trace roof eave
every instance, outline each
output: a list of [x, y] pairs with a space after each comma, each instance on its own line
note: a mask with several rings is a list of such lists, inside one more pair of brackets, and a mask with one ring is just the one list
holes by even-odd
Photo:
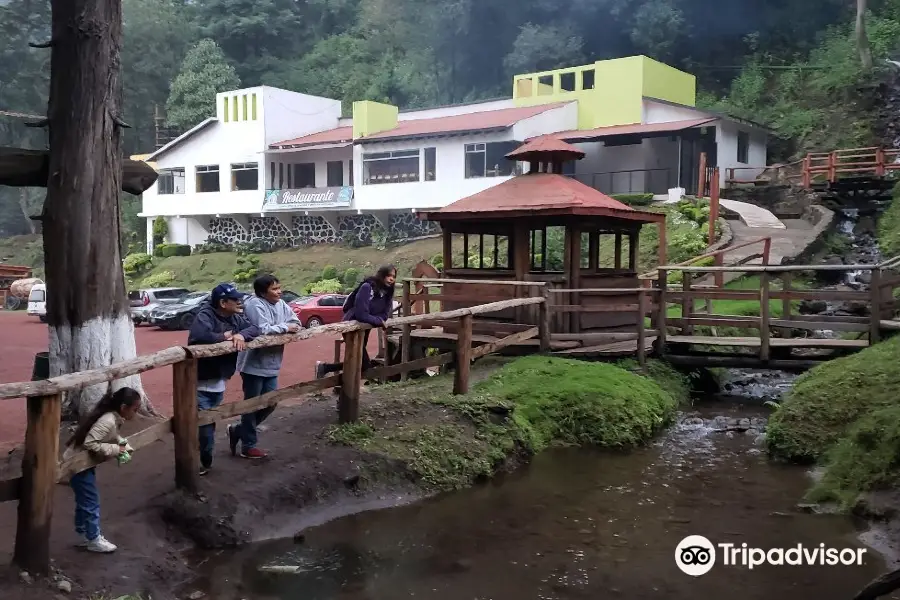
[[486, 133], [503, 132], [507, 131], [512, 128], [512, 125], [499, 126], [475, 129], [441, 132], [423, 133], [419, 134], [393, 135], [383, 136], [380, 134], [373, 134], [380, 137], [365, 137], [357, 138], [353, 141], [354, 145], [362, 145], [369, 143], [404, 141], [439, 138], [456, 137]]
[[526, 207], [521, 208], [490, 211], [420, 212], [416, 214], [421, 220], [440, 221], [456, 221], [499, 218], [546, 216], [601, 217], [640, 222], [646, 224], [664, 222], [666, 217], [664, 213], [659, 213], [631, 210], [621, 210], [598, 207], [573, 207], [542, 209], [530, 209]]

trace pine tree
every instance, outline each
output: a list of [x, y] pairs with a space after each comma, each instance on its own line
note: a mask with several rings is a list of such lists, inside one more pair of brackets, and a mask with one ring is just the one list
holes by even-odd
[[234, 69], [227, 61], [221, 49], [213, 40], [204, 39], [192, 48], [185, 58], [180, 72], [172, 82], [167, 105], [167, 120], [169, 125], [184, 130], [196, 125], [205, 119], [215, 115], [215, 94], [220, 92], [238, 89], [241, 83]]

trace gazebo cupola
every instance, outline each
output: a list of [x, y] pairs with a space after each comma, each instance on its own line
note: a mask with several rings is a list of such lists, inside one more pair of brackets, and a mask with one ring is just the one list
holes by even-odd
[[580, 160], [585, 157], [585, 152], [563, 141], [551, 136], [544, 136], [528, 142], [514, 151], [507, 154], [505, 158], [529, 163], [529, 174], [540, 173], [562, 174], [564, 163], [573, 160]]

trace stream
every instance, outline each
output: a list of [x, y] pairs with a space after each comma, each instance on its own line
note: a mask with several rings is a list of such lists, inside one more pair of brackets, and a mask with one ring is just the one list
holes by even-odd
[[[545, 452], [523, 471], [465, 491], [445, 495], [414, 505], [350, 516], [305, 531], [301, 545], [288, 540], [256, 545], [205, 566], [205, 591], [215, 600], [307, 600], [427, 598], [438, 600], [538, 600], [586, 598], [727, 598], [731, 600], [851, 599], [858, 590], [884, 570], [884, 561], [872, 550], [867, 550], [862, 566], [763, 566], [752, 569], [718, 565], [701, 577], [686, 576], [675, 566], [675, 546], [688, 535], [703, 535], [716, 543], [746, 544], [764, 549], [796, 547], [863, 548], [857, 538], [860, 525], [843, 516], [804, 513], [798, 506], [811, 481], [805, 468], [771, 463], [760, 446], [769, 409], [718, 397], [680, 414], [678, 423], [647, 447], [625, 454], [570, 449]], [[272, 567], [288, 567], [291, 573], [263, 572]]]

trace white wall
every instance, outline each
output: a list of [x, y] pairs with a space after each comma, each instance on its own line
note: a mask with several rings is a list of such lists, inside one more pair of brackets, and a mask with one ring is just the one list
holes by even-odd
[[578, 119], [578, 104], [573, 101], [560, 107], [546, 111], [531, 117], [519, 121], [513, 127], [513, 139], [524, 141], [534, 137], [546, 134], [577, 129]]
[[667, 123], [678, 121], [699, 119], [704, 118], [709, 118], [713, 116], [698, 109], [684, 106], [676, 106], [647, 99], [644, 99], [642, 108], [643, 112], [643, 124]]
[[335, 128], [341, 116], [341, 101], [308, 95], [270, 87], [262, 87], [265, 129], [264, 143], [266, 148], [271, 144]]
[[397, 119], [401, 121], [452, 116], [501, 109], [516, 108], [512, 99], [501, 100], [455, 106], [450, 106], [416, 110], [409, 110], [400, 112]]
[[[752, 179], [761, 173], [767, 164], [767, 135], [757, 129], [727, 121], [719, 121], [717, 125], [716, 137], [717, 147], [717, 162], [720, 169], [720, 185], [724, 187], [728, 174], [728, 168], [735, 167], [735, 179]], [[750, 142], [747, 163], [741, 163], [737, 161], [738, 137], [739, 130], [750, 134]]]
[[[678, 143], [667, 137], [643, 139], [640, 144], [606, 147], [603, 142], [595, 142], [574, 144], [587, 154], [585, 158], [575, 163], [575, 172], [578, 179], [584, 183], [598, 188], [605, 193], [622, 193], [650, 191], [650, 186], [658, 187], [661, 194], [664, 186], [674, 187], [677, 183]], [[670, 169], [668, 176], [663, 171], [626, 173], [622, 171], [652, 170], [650, 169]]]

